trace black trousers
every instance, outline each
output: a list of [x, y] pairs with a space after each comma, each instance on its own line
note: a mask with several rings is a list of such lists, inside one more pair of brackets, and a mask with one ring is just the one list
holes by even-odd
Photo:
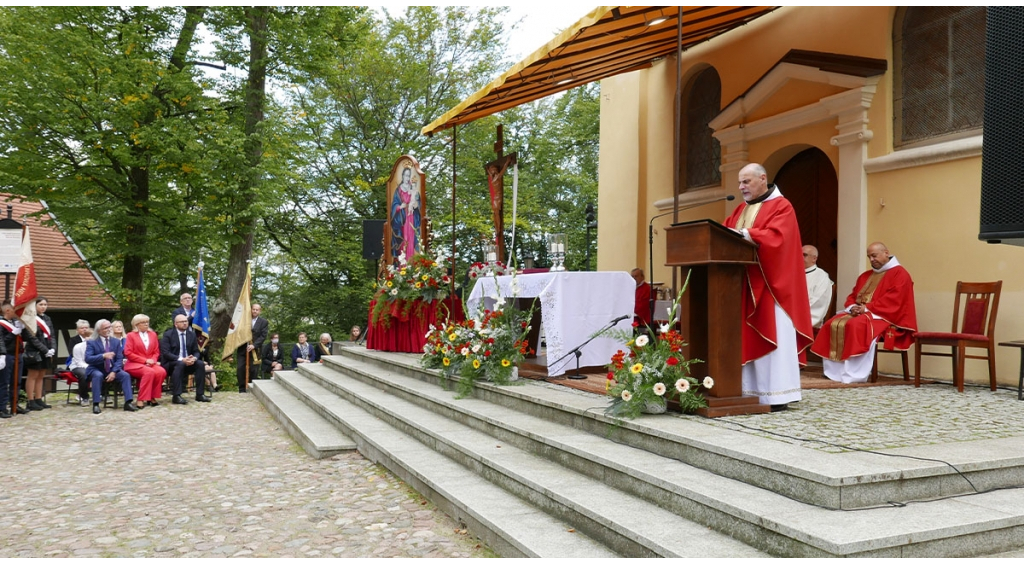
[[[242, 345], [236, 351], [236, 372], [238, 391], [246, 390], [246, 376], [245, 372], [246, 362], [246, 351], [247, 345]], [[250, 352], [249, 359], [249, 380], [250, 382], [258, 377], [261, 363], [254, 360]]]
[[164, 367], [169, 375], [170, 389], [173, 396], [179, 396], [186, 392], [186, 375], [193, 374], [196, 388], [196, 397], [204, 396], [205, 382], [205, 365], [202, 360], [197, 359], [191, 366], [187, 365], [182, 361], [177, 361], [164, 365]]

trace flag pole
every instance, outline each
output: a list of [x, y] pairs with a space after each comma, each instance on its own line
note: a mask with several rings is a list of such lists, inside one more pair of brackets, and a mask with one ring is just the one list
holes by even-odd
[[13, 390], [11, 408], [11, 413], [17, 415], [18, 401], [18, 389], [20, 381], [19, 359], [20, 357], [19, 353], [22, 341], [19, 333], [16, 337], [14, 356], [13, 377]]

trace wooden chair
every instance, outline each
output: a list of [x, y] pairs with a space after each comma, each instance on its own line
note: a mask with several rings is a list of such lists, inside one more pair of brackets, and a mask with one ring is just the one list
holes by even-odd
[[[880, 337], [879, 342], [876, 346], [876, 354], [873, 362], [872, 373], [869, 379], [869, 382], [877, 382], [878, 376], [878, 353], [889, 353], [900, 354], [902, 359], [903, 379], [908, 382], [910, 378], [908, 350], [889, 350], [884, 348]], [[920, 361], [918, 360], [918, 366]]]
[[[979, 283], [958, 282], [952, 321], [952, 331], [948, 333], [932, 332], [918, 332], [915, 336], [916, 351], [915, 356], [916, 367], [915, 380], [915, 388], [920, 386], [921, 355], [952, 357], [953, 379], [959, 392], [964, 392], [964, 366], [966, 358], [987, 360], [989, 367], [990, 390], [996, 391], [995, 341], [994, 334], [1002, 281], [995, 282]], [[951, 347], [951, 353], [922, 351], [923, 346]], [[987, 353], [983, 356], [966, 354], [966, 348], [985, 349]], [[964, 304], [962, 319], [960, 311], [961, 300]]]

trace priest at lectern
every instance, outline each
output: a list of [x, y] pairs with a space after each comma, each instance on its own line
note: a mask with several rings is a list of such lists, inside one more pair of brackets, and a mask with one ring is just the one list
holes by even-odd
[[801, 400], [799, 365], [805, 364], [805, 351], [812, 342], [812, 330], [799, 227], [793, 207], [775, 185], [768, 185], [765, 168], [752, 162], [739, 171], [739, 189], [744, 200], [726, 221], [725, 226], [733, 229], [757, 246], [757, 264], [747, 266], [743, 297], [744, 323], [742, 333], [742, 394], [758, 396], [761, 404], [771, 405], [772, 411], [783, 411], [790, 402]]

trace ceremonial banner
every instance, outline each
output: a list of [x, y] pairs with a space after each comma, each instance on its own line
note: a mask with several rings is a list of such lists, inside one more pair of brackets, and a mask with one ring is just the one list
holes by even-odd
[[206, 345], [209, 340], [210, 330], [210, 324], [205, 284], [202, 267], [201, 265], [198, 272], [198, 277], [196, 297], [196, 310], [193, 319], [192, 327], [196, 334], [197, 338], [197, 343], [200, 350], [204, 350]]
[[426, 200], [425, 175], [414, 158], [408, 155], [402, 155], [395, 163], [387, 183], [386, 197], [390, 203], [388, 215], [384, 228], [384, 256], [385, 264], [396, 264], [403, 255], [408, 263], [415, 254], [426, 252], [428, 233], [425, 208]]
[[230, 358], [237, 348], [252, 341], [252, 320], [250, 300], [251, 276], [251, 268], [247, 263], [247, 273], [244, 283], [234, 310], [222, 353], [222, 361]]
[[16, 313], [31, 333], [35, 333], [36, 325], [36, 314], [35, 301], [38, 296], [34, 264], [28, 227], [24, 228], [24, 235], [22, 239], [20, 263], [17, 272], [12, 302]]

